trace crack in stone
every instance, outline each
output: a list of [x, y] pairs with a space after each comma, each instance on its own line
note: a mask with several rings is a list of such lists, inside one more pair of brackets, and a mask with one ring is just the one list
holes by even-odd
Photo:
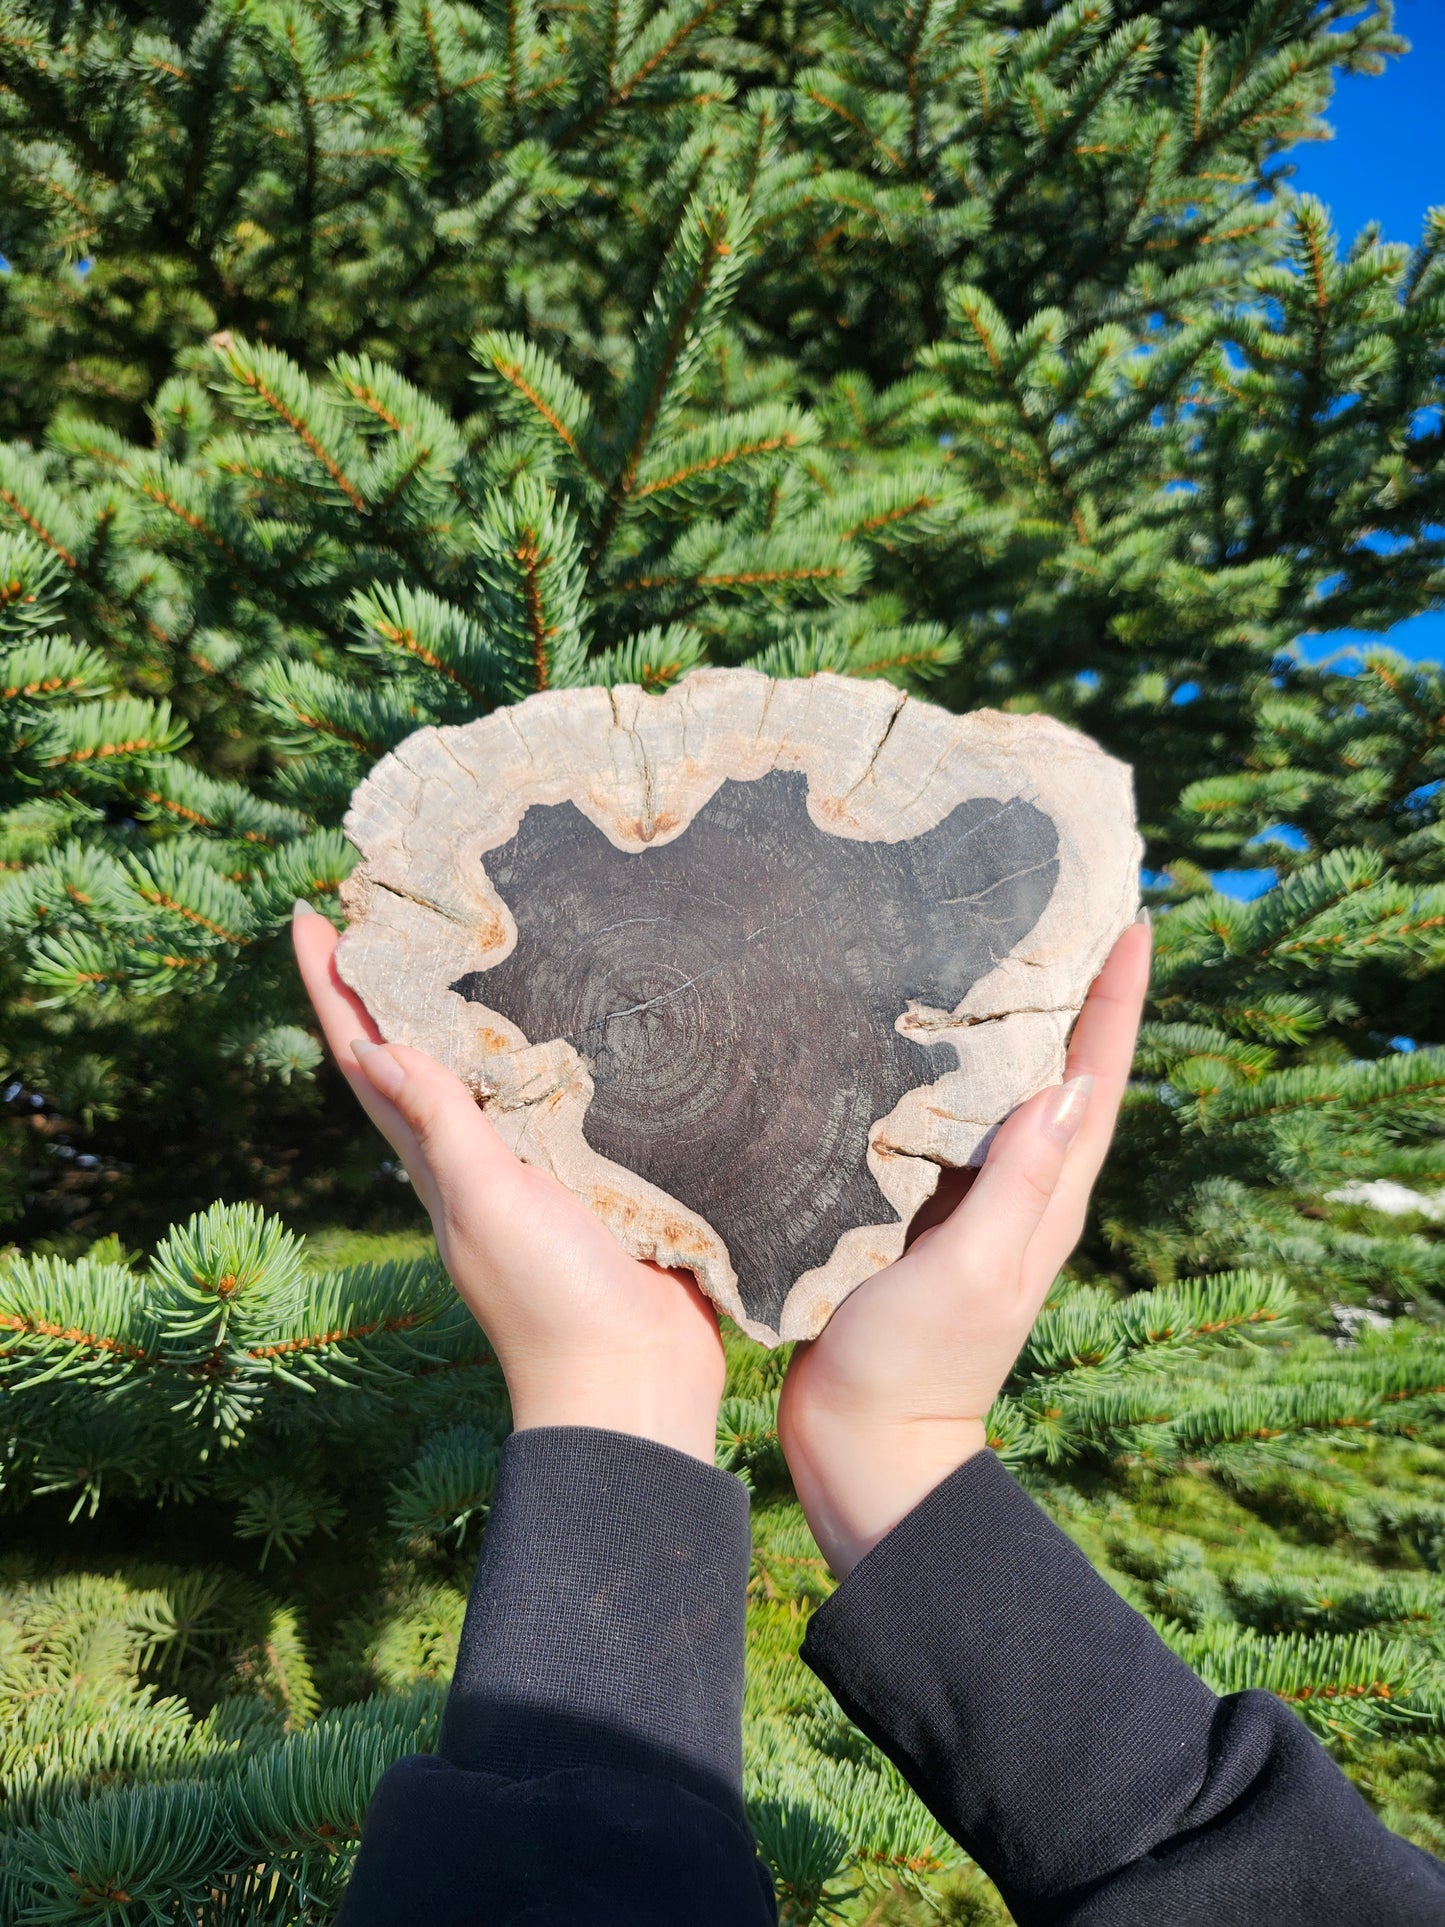
[[623, 919], [613, 924], [605, 926], [591, 934], [595, 937], [609, 934], [615, 930], [636, 925], [645, 925], [665, 922], [670, 920], [661, 916], [651, 918], [635, 918]]
[[964, 844], [1001, 821], [1019, 807], [1026, 806], [1024, 798], [1014, 797], [1002, 803], [996, 811], [964, 830], [949, 844], [938, 860], [940, 865], [953, 857]]
[[506, 722], [512, 734], [525, 753], [529, 763], [535, 765], [536, 759], [529, 742], [518, 724], [510, 707], [493, 713], [500, 715]]
[[465, 927], [460, 919], [451, 912], [429, 899], [421, 896], [381, 877], [374, 876], [369, 879], [373, 886], [400, 900], [410, 902], [436, 915], [460, 928]]
[[[809, 910], [804, 909], [787, 918], [779, 919], [748, 934], [740, 940], [732, 954], [676, 986], [651, 998], [593, 1020], [578, 1035], [584, 1036], [592, 1031], [604, 1028], [613, 1021], [639, 1014], [667, 1002], [715, 976], [730, 965], [756, 940], [768, 936], [805, 916]], [[608, 929], [625, 928], [628, 923], [667, 922], [668, 918], [626, 920]], [[596, 935], [607, 934], [603, 930]]]
[[932, 766], [912, 794], [906, 801], [900, 799], [900, 814], [906, 814], [919, 803], [950, 756], [954, 746], [951, 742], [945, 742], [935, 759]]
[[906, 694], [900, 694], [890, 714], [882, 732], [858, 778], [838, 800], [840, 804], [846, 803], [874, 771], [879, 757], [893, 732], [895, 726], [908, 701]]
[[1076, 1015], [1073, 1005], [1057, 1006], [1018, 1006], [1002, 1012], [957, 1016], [945, 1013], [937, 1019], [919, 1016], [915, 1019], [905, 1016], [900, 1022], [908, 1033], [915, 1031], [935, 1031], [970, 1028], [1005, 1022], [1016, 1016], [1033, 1015]]
[[1048, 859], [1028, 866], [1005, 877], [997, 879], [975, 892], [952, 897], [940, 896], [935, 899], [937, 903], [945, 905], [977, 905], [997, 890], [1031, 875], [1056, 867], [1054, 860]]

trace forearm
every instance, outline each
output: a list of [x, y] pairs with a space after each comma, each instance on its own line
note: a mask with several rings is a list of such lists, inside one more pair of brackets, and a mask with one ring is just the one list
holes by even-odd
[[652, 1770], [665, 1755], [676, 1782], [741, 1817], [741, 1715], [745, 1593], [750, 1554], [747, 1492], [737, 1479], [650, 1440], [584, 1427], [548, 1427], [514, 1433], [506, 1442], [484, 1547], [469, 1603], [438, 1750], [455, 1765], [517, 1778], [584, 1764]]
[[1021, 1927], [1121, 1927], [1145, 1920], [1216, 1927], [1422, 1927], [1445, 1916], [1445, 1868], [1389, 1833], [1292, 1714], [1264, 1693], [1218, 1700], [1111, 1589], [987, 1452], [962, 1465], [877, 1544], [811, 1621], [802, 1654], [864, 1731], [892, 1757], [939, 1819], [994, 1878]]
[[584, 1427], [546, 1427], [515, 1433], [507, 1440], [436, 1754], [403, 1761], [383, 1777], [372, 1804], [342, 1918], [345, 1927], [367, 1927], [404, 1916], [483, 1927], [532, 1908], [539, 1919], [664, 1923], [685, 1913], [702, 1927], [747, 1927], [772, 1921], [771, 1890], [748, 1835], [742, 1801], [740, 1740], [745, 1592], [750, 1552], [746, 1490], [733, 1478], [652, 1440]]

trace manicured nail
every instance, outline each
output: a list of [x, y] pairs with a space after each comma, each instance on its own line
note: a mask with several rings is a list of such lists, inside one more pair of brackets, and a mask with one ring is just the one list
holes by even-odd
[[1143, 906], [1140, 910], [1136, 919], [1137, 923], [1152, 931], [1152, 916], [1148, 906]]
[[307, 915], [317, 915], [321, 914], [307, 901], [299, 898], [293, 902], [293, 921]]
[[404, 1081], [402, 1068], [383, 1046], [367, 1039], [358, 1037], [352, 1040], [351, 1048], [358, 1064], [373, 1086], [389, 1098], [394, 1098]]
[[1053, 1103], [1044, 1118], [1044, 1129], [1060, 1144], [1066, 1146], [1072, 1142], [1084, 1120], [1092, 1092], [1094, 1080], [1091, 1075], [1082, 1075], [1067, 1082], [1058, 1089]]

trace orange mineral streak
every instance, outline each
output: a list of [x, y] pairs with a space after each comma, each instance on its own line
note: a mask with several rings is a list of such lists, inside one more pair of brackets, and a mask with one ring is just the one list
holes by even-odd
[[676, 1256], [676, 1262], [684, 1264], [690, 1259], [706, 1259], [710, 1254], [710, 1247], [693, 1226], [671, 1214], [646, 1212], [638, 1200], [601, 1184], [592, 1186], [588, 1196], [590, 1206], [616, 1234], [620, 1230], [630, 1230], [642, 1223]]

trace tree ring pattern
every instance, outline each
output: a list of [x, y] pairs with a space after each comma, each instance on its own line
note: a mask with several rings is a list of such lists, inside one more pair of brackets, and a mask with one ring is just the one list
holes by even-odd
[[954, 1066], [894, 1027], [910, 1002], [951, 1010], [1031, 932], [1058, 883], [1058, 832], [1051, 818], [1023, 797], [964, 800], [937, 827], [906, 841], [866, 841], [833, 835], [812, 821], [802, 774], [775, 770], [751, 782], [725, 781], [676, 839], [634, 853], [619, 849], [570, 802], [528, 807], [512, 839], [485, 854], [486, 873], [516, 920], [517, 945], [498, 966], [459, 977], [450, 989], [509, 1018], [533, 1044], [563, 1038], [583, 1057], [596, 1088], [582, 1124], [587, 1143], [704, 1217], [726, 1244], [748, 1315], [775, 1327], [787, 1292], [802, 1273], [826, 1263], [845, 1230], [895, 1218], [866, 1163], [869, 1128], [911, 1090]]

